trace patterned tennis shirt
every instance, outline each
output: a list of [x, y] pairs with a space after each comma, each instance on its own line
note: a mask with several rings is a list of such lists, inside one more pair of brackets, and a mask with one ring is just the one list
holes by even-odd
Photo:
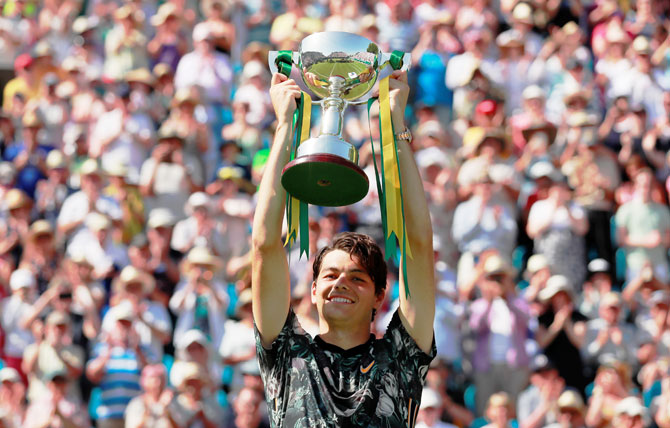
[[366, 343], [347, 350], [325, 342], [318, 336], [313, 338], [303, 330], [291, 308], [282, 330], [269, 349], [262, 347], [259, 333], [256, 328], [256, 345], [261, 374], [264, 381], [271, 425], [278, 428], [393, 427], [414, 428], [419, 407], [422, 389], [429, 365], [436, 353], [434, 339], [429, 355], [422, 351], [404, 327], [396, 310], [385, 334], [380, 340], [371, 335]]

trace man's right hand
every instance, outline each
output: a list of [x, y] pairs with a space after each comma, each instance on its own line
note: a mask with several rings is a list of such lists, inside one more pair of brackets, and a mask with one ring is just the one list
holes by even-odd
[[289, 78], [284, 75], [276, 72], [272, 77], [270, 92], [271, 99], [278, 123], [278, 124], [291, 124], [293, 113], [297, 107], [296, 100], [300, 98], [301, 94], [301, 90], [294, 80]]

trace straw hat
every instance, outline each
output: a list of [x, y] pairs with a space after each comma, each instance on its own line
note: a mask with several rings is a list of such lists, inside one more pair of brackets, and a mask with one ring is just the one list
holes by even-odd
[[128, 173], [128, 168], [122, 161], [116, 160], [107, 165], [104, 169], [106, 175], [114, 177], [126, 177]]
[[31, 239], [34, 239], [39, 236], [44, 235], [53, 235], [54, 233], [53, 228], [50, 223], [46, 220], [41, 219], [32, 223], [29, 229], [29, 234]]
[[548, 302], [554, 296], [560, 292], [566, 292], [572, 299], [573, 295], [573, 290], [568, 278], [562, 275], [553, 275], [548, 279], [545, 287], [540, 291], [538, 295], [538, 299], [542, 302]]
[[171, 382], [177, 389], [181, 390], [185, 385], [186, 381], [194, 379], [200, 380], [204, 383], [208, 383], [209, 379], [208, 375], [202, 367], [195, 362], [185, 361], [178, 361], [173, 364], [170, 376]]
[[163, 24], [169, 17], [178, 17], [177, 10], [176, 6], [172, 3], [167, 2], [161, 5], [158, 9], [156, 14], [150, 18], [150, 22], [152, 26], [159, 26]]
[[502, 132], [496, 129], [487, 129], [481, 136], [480, 140], [476, 143], [475, 152], [478, 155], [481, 147], [484, 142], [491, 139], [500, 142], [501, 146], [501, 152], [505, 152], [507, 147], [507, 140], [506, 135]]
[[152, 71], [154, 75], [157, 79], [159, 79], [164, 76], [172, 75], [172, 69], [169, 64], [163, 63], [159, 63], [154, 66], [154, 67]]
[[524, 47], [525, 45], [523, 37], [519, 31], [511, 29], [503, 32], [496, 37], [496, 43], [499, 47], [504, 48], [515, 48]]
[[146, 68], [138, 68], [140, 69], [131, 70], [124, 75], [126, 82], [131, 83], [140, 83], [145, 84], [149, 86], [153, 86], [156, 82], [155, 78], [150, 71]]
[[513, 267], [501, 257], [497, 254], [493, 254], [486, 259], [484, 266], [484, 271], [485, 275], [491, 275], [501, 273], [503, 273], [513, 277], [516, 273]]
[[567, 90], [563, 98], [564, 103], [567, 104], [578, 98], [584, 100], [587, 104], [590, 99], [591, 94], [590, 91], [585, 88], [580, 86], [574, 85]]
[[565, 409], [567, 408], [576, 410], [582, 413], [585, 411], [585, 405], [583, 400], [580, 394], [574, 390], [570, 389], [567, 389], [560, 395], [557, 402], [559, 409]]
[[132, 303], [128, 300], [123, 300], [123, 301], [112, 307], [108, 310], [106, 315], [115, 321], [134, 321], [136, 317], [136, 314]]
[[545, 134], [547, 138], [549, 144], [553, 143], [557, 134], [557, 127], [549, 122], [545, 121], [540, 123], [533, 124], [526, 128], [521, 131], [524, 139], [528, 142], [532, 138], [534, 134], [539, 133]]
[[22, 208], [30, 204], [31, 200], [27, 194], [21, 190], [16, 188], [12, 188], [6, 193], [5, 200], [8, 209], [11, 210]]
[[252, 60], [259, 60], [266, 64], [269, 52], [271, 50], [269, 45], [256, 41], [255, 41], [248, 44], [247, 45], [242, 53], [242, 62], [246, 64], [248, 62]]
[[194, 265], [205, 265], [211, 267], [214, 271], [222, 267], [222, 260], [218, 257], [211, 253], [211, 251], [206, 247], [195, 247], [190, 250], [186, 258], [186, 262], [185, 267], [188, 271]]
[[78, 16], [74, 21], [72, 25], [72, 29], [74, 33], [78, 34], [82, 34], [97, 27], [99, 23], [99, 19], [96, 17]]
[[528, 260], [526, 268], [526, 271], [533, 274], [549, 266], [548, 260], [544, 255], [540, 254], [533, 254]]
[[639, 54], [644, 55], [648, 55], [652, 54], [653, 50], [651, 46], [647, 37], [640, 35], [635, 38], [632, 45], [633, 51]]
[[29, 111], [23, 115], [22, 119], [22, 123], [23, 127], [28, 128], [37, 128], [42, 126], [43, 124], [41, 120], [38, 116], [34, 111]]
[[151, 210], [149, 214], [147, 224], [147, 228], [154, 229], [162, 227], [171, 227], [175, 225], [176, 219], [174, 215], [166, 208], [156, 208]]
[[3, 367], [0, 371], [0, 382], [6, 382], [17, 383], [21, 382], [21, 378], [17, 370], [11, 367]]
[[629, 42], [630, 39], [627, 33], [619, 26], [610, 24], [606, 31], [605, 37], [607, 42], [612, 44], [615, 43], [620, 43], [624, 44]]
[[211, 40], [214, 36], [212, 32], [211, 28], [209, 24], [205, 22], [200, 22], [194, 26], [193, 32], [192, 34], [192, 38], [194, 42], [200, 42], [206, 40]]
[[128, 284], [135, 283], [140, 283], [143, 288], [143, 293], [146, 295], [150, 294], [155, 288], [155, 280], [153, 276], [131, 265], [127, 265], [121, 272], [117, 279], [118, 286], [125, 288]]
[[45, 325], [71, 325], [71, 320], [70, 316], [66, 312], [58, 311], [52, 311], [47, 317], [45, 321]]
[[518, 2], [514, 7], [512, 11], [512, 20], [518, 22], [533, 25], [533, 12], [532, 8], [528, 3], [524, 2]]
[[165, 122], [159, 129], [157, 137], [159, 141], [169, 139], [175, 139], [180, 142], [184, 142], [184, 137], [183, 133], [179, 130], [175, 124], [171, 122]]
[[111, 226], [111, 222], [109, 218], [105, 215], [97, 212], [91, 212], [86, 215], [84, 223], [89, 230], [95, 231], [99, 231], [109, 229]]
[[136, 24], [143, 22], [145, 17], [143, 12], [135, 7], [131, 4], [127, 4], [117, 9], [114, 13], [114, 17], [120, 20], [128, 18], [132, 18]]
[[83, 176], [90, 175], [96, 175], [96, 176], [100, 175], [101, 171], [97, 161], [94, 159], [88, 159], [82, 163], [79, 169], [79, 174]]
[[51, 150], [48, 154], [46, 158], [46, 165], [48, 169], [61, 169], [67, 167], [67, 163], [66, 159], [64, 155], [61, 151], [57, 150]]
[[187, 331], [176, 340], [175, 347], [179, 350], [184, 350], [193, 343], [197, 343], [208, 349], [210, 348], [210, 344], [207, 338], [204, 333], [200, 330], [192, 329]]
[[180, 105], [184, 103], [190, 103], [196, 105], [200, 103], [200, 98], [197, 87], [192, 86], [178, 89], [173, 97], [172, 104], [173, 106]]
[[185, 213], [189, 216], [193, 214], [196, 208], [203, 207], [209, 210], [211, 201], [209, 196], [203, 192], [196, 192], [191, 194], [188, 199], [185, 208]]

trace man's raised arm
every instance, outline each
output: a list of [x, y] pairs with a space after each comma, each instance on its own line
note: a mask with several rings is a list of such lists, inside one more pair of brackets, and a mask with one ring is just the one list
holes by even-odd
[[277, 120], [277, 126], [271, 150], [259, 188], [258, 204], [254, 216], [252, 234], [252, 272], [253, 316], [264, 346], [270, 346], [281, 330], [288, 314], [290, 299], [290, 284], [288, 264], [281, 240], [286, 194], [280, 182], [282, 169], [290, 159], [292, 115], [296, 108], [296, 101], [300, 96], [300, 90], [295, 82], [280, 74], [273, 74], [270, 93]]
[[[411, 294], [409, 298], [405, 298], [405, 287], [402, 272], [400, 276], [400, 316], [405, 327], [423, 351], [429, 352], [432, 344], [433, 336], [433, 324], [435, 309], [434, 255], [432, 242], [433, 234], [426, 196], [421, 178], [409, 143], [404, 140], [397, 140], [399, 164], [402, 182], [402, 190], [406, 223], [406, 231], [413, 258], [407, 257], [407, 277]], [[395, 71], [389, 82], [393, 125], [396, 133], [405, 130], [404, 113], [409, 91], [406, 72]]]

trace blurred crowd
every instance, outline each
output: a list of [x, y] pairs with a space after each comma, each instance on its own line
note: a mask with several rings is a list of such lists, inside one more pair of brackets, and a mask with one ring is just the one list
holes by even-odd
[[[539, 428], [670, 427], [670, 208], [670, 0], [163, 0], [5, 0], [0, 3], [0, 63], [14, 71], [4, 86], [0, 119], [0, 363], [0, 427], [268, 427], [262, 384], [256, 361], [251, 308], [249, 238], [255, 191], [268, 156], [274, 120], [269, 94], [268, 51], [279, 49], [297, 50], [301, 39], [316, 31], [352, 31], [378, 43], [382, 50], [411, 52], [409, 123], [433, 221], [438, 296], [435, 327], [438, 355], [427, 375], [417, 427], [510, 427]], [[310, 255], [343, 229], [364, 232], [383, 242], [377, 188], [373, 183], [366, 198], [352, 206], [330, 209], [310, 206]], [[344, 138], [358, 146], [361, 166], [374, 184], [372, 140], [378, 145], [378, 110], [349, 108], [345, 113]], [[311, 258], [300, 258], [296, 246], [289, 252], [293, 308], [307, 332], [318, 333], [318, 320], [310, 300]], [[384, 314], [377, 317], [375, 331], [382, 332], [397, 304], [397, 257], [393, 257]], [[315, 108], [312, 134], [317, 134], [319, 111]]]

